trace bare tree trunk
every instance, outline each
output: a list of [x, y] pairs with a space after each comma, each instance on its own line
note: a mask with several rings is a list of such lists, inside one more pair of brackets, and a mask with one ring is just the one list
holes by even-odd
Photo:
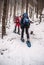
[[41, 19], [42, 9], [42, 0], [40, 0], [40, 22], [38, 23], [41, 23]]
[[0, 23], [1, 21], [1, 16], [2, 4], [3, 1], [0, 0]]
[[38, 5], [37, 7], [37, 19], [38, 17]]
[[15, 18], [16, 12], [16, 0], [14, 0], [14, 13], [13, 18]]
[[21, 13], [22, 15], [24, 12], [24, 0], [22, 0], [22, 2]]
[[12, 14], [12, 0], [10, 0], [10, 18]]
[[6, 15], [6, 25], [7, 23], [8, 17], [9, 5], [9, 0], [7, 0], [7, 4]]
[[6, 12], [7, 4], [7, 0], [4, 0], [4, 5], [3, 12], [2, 23], [2, 39], [3, 37], [6, 33], [6, 28], [5, 24]]
[[26, 13], [28, 13], [28, 4], [29, 0], [26, 0]]
[[1, 22], [2, 22], [3, 10], [4, 0], [2, 0], [1, 7]]
[[9, 1], [10, 3], [9, 2], [10, 6], [10, 13], [9, 22], [10, 24], [10, 20], [12, 15], [12, 0]]
[[38, 23], [41, 23], [41, 11], [40, 14], [40, 22]]
[[[37, 4], [37, 16], [36, 16], [38, 19], [38, 3]], [[39, 1], [37, 0], [37, 2]]]

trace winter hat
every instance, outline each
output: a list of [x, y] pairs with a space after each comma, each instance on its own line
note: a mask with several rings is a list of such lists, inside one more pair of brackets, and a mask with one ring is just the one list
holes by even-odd
[[28, 17], [28, 13], [24, 13], [23, 16], [24, 17]]

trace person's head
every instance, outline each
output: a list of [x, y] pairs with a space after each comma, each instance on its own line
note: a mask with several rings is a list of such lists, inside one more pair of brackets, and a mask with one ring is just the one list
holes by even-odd
[[28, 17], [28, 13], [24, 13], [23, 16], [24, 17]]

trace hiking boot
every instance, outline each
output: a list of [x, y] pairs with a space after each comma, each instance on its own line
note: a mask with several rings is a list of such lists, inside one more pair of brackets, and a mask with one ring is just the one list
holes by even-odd
[[15, 29], [13, 32], [16, 33]]
[[22, 37], [21, 40], [23, 43], [25, 41]]
[[18, 32], [16, 33], [20, 35], [20, 33]]

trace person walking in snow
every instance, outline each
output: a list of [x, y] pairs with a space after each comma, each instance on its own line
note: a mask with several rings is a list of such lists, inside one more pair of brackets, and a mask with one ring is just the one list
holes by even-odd
[[15, 23], [14, 21], [15, 25], [15, 29], [14, 32], [16, 33], [16, 29], [18, 26], [18, 32], [17, 33], [20, 34], [20, 17], [17, 16], [15, 19]]
[[25, 30], [27, 37], [27, 41], [29, 41], [29, 32], [28, 32], [30, 25], [30, 21], [28, 17], [28, 14], [26, 13], [24, 13], [21, 20], [21, 41], [25, 42], [24, 41], [24, 30]]

